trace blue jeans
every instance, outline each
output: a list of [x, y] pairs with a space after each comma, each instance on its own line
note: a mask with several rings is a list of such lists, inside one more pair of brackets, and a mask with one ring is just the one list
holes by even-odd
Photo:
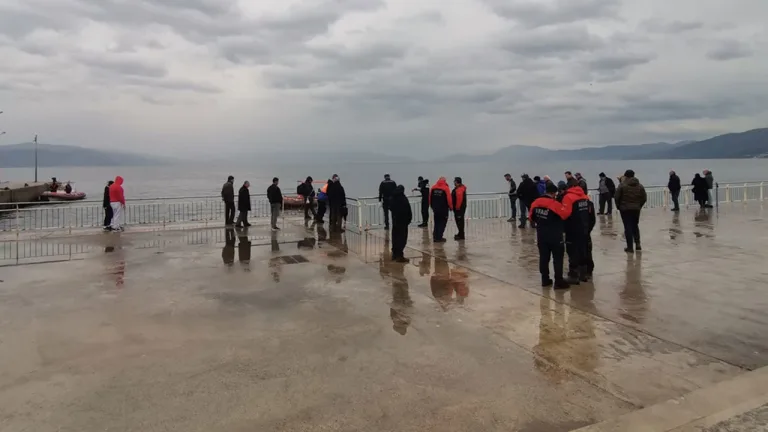
[[510, 199], [511, 211], [511, 218], [509, 219], [515, 220], [517, 216], [517, 204], [516, 206], [517, 197], [515, 196], [510, 196], [509, 199]]

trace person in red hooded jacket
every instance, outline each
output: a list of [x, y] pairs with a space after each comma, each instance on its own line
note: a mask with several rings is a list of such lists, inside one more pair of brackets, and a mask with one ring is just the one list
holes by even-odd
[[438, 181], [433, 185], [430, 191], [429, 203], [434, 215], [433, 240], [436, 243], [442, 243], [446, 241], [443, 236], [447, 225], [449, 214], [453, 209], [453, 202], [450, 189], [446, 181], [445, 177], [440, 177]]
[[121, 176], [117, 176], [114, 183], [109, 188], [110, 205], [112, 209], [113, 213], [111, 224], [112, 231], [122, 231], [122, 227], [121, 223], [122, 217], [125, 207], [125, 199], [123, 187], [122, 187], [124, 180]]

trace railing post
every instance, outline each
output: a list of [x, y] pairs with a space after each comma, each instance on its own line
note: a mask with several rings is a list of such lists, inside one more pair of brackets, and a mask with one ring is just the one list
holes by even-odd
[[363, 231], [362, 214], [362, 206], [360, 201], [357, 201], [358, 222], [358, 229], [361, 233]]
[[746, 203], [747, 201], [748, 196], [747, 192], [748, 184], [746, 183], [744, 184], [743, 195], [743, 202]]
[[683, 189], [682, 193], [684, 194], [684, 204], [687, 206], [691, 205], [690, 204], [690, 191], [689, 186], [685, 186]]
[[664, 189], [663, 192], [663, 200], [662, 207], [666, 208], [667, 206], [668, 208], [669, 194], [667, 189]]
[[499, 198], [498, 201], [498, 217], [499, 219], [503, 218], [502, 205], [501, 198]]
[[764, 182], [761, 182], [760, 185], [760, 192], [759, 197], [762, 202], [764, 199]]
[[730, 185], [728, 184], [726, 184], [725, 189], [725, 201], [730, 203], [731, 202]]

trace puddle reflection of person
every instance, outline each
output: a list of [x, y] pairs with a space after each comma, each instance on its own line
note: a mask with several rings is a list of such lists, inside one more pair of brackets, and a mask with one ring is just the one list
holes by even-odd
[[390, 305], [390, 317], [393, 323], [393, 330], [401, 335], [405, 335], [411, 322], [411, 311], [413, 303], [412, 299], [410, 298], [408, 281], [404, 273], [406, 263], [389, 263], [391, 270], [389, 273], [391, 277], [392, 289], [392, 301]]
[[238, 245], [238, 257], [240, 264], [244, 271], [248, 272], [250, 270], [251, 248], [252, 244], [250, 240], [247, 236], [240, 236], [240, 241]]
[[[115, 286], [119, 289], [123, 287], [124, 283], [126, 267], [126, 262], [122, 255], [122, 249], [118, 253], [117, 260], [114, 265], [110, 268], [110, 272], [115, 278]], [[105, 253], [112, 253], [117, 249], [113, 246], [106, 246], [105, 249]]]
[[222, 249], [222, 260], [224, 264], [228, 267], [232, 267], [234, 263], [235, 259], [235, 253], [236, 235], [234, 229], [225, 229], [225, 243]]
[[452, 301], [452, 294], [453, 290], [450, 279], [451, 277], [449, 264], [442, 245], [435, 246], [435, 255], [434, 272], [430, 278], [430, 286], [433, 297], [444, 311], [448, 310]]

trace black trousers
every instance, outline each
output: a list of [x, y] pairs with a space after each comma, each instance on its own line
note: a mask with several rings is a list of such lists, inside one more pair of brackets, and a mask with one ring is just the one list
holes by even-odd
[[448, 214], [434, 214], [433, 236], [433, 240], [439, 240], [443, 239], [443, 236], [447, 225], [448, 219]]
[[111, 206], [112, 205], [106, 205], [108, 206], [104, 207], [105, 210], [104, 227], [108, 227], [111, 226], [111, 222], [113, 217], [113, 210]]
[[392, 225], [391, 238], [391, 242], [392, 258], [395, 259], [400, 257], [404, 257], [404, 248], [406, 247], [408, 236], [408, 225], [401, 225], [396, 223]]
[[538, 239], [539, 259], [539, 268], [543, 279], [549, 278], [550, 273], [549, 268], [550, 258], [553, 262], [555, 280], [563, 280], [563, 274], [564, 246], [562, 241], [555, 241], [543, 239]]
[[306, 197], [305, 200], [304, 207], [305, 219], [310, 219], [309, 213], [311, 212], [313, 217], [317, 218], [317, 214], [314, 208], [313, 201], [314, 200], [310, 197]]
[[458, 232], [458, 236], [460, 237], [464, 237], [465, 233], [465, 212], [463, 211], [456, 211], [455, 213], [454, 211], [454, 216]]
[[384, 198], [382, 202], [382, 204], [384, 215], [385, 226], [388, 228], [390, 225], [390, 205], [389, 200], [388, 198]]
[[679, 209], [679, 200], [680, 192], [679, 190], [677, 191], [671, 191], [670, 193], [672, 202], [674, 206], [673, 209]]
[[520, 222], [521, 226], [525, 226], [528, 219], [528, 210], [529, 206], [528, 205], [523, 199], [519, 200], [520, 216]]
[[330, 230], [340, 230], [342, 225], [342, 221], [343, 217], [342, 212], [342, 206], [336, 204], [330, 205], [330, 217], [329, 215], [330, 223]]
[[428, 224], [429, 218], [429, 202], [427, 201], [422, 201], [421, 206], [422, 224]]
[[613, 206], [613, 201], [610, 193], [601, 193], [599, 197], [599, 213], [605, 213], [605, 207], [607, 203], [608, 208], [607, 212], [612, 214]]
[[622, 221], [624, 226], [627, 248], [633, 250], [635, 246], [640, 246], [640, 233], [639, 226], [640, 210], [622, 210], [621, 212]]
[[594, 270], [594, 264], [592, 252], [593, 248], [592, 240], [591, 235], [587, 235], [587, 243], [585, 261], [585, 265], [587, 273], [591, 274]]
[[585, 236], [581, 235], [570, 235], [566, 234], [566, 243], [565, 247], [569, 258], [568, 275], [572, 277], [579, 277], [582, 267], [586, 266], [587, 244], [587, 240]]
[[515, 196], [509, 196], [511, 208], [511, 219], [516, 219], [517, 215], [517, 197]]
[[239, 211], [237, 222], [236, 226], [240, 226], [244, 225], [246, 226], [250, 225], [247, 219], [248, 211]]
[[234, 201], [225, 201], [225, 224], [230, 225], [234, 223], [236, 210]]
[[317, 210], [316, 217], [315, 217], [318, 222], [322, 222], [326, 212], [327, 205], [325, 200], [318, 200], [318, 206]]

